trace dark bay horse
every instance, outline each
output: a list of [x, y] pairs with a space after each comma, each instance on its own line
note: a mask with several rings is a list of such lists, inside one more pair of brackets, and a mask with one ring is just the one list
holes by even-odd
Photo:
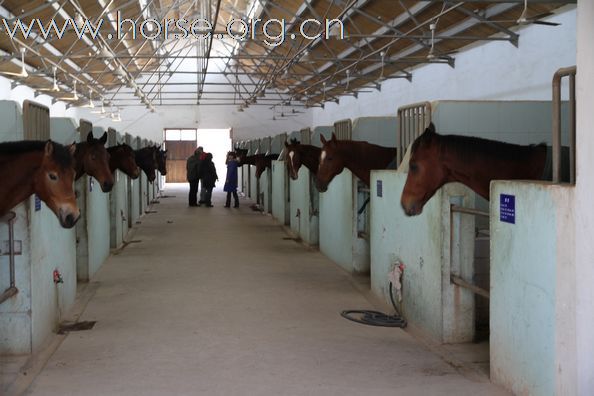
[[139, 178], [140, 172], [139, 168], [136, 163], [134, 150], [127, 144], [121, 144], [107, 148], [108, 153], [110, 154], [109, 167], [112, 174], [118, 169], [120, 170], [133, 179]]
[[158, 170], [162, 176], [167, 174], [166, 160], [167, 158], [167, 150], [161, 150], [160, 146], [155, 146]]
[[38, 195], [56, 215], [63, 228], [72, 228], [80, 217], [80, 211], [77, 206], [73, 184], [75, 174], [73, 157], [76, 149], [74, 144], [67, 147], [51, 141], [22, 141], [18, 142], [0, 143], [0, 216], [4, 215], [11, 209], [34, 193]]
[[414, 141], [411, 150], [408, 175], [401, 198], [401, 204], [406, 214], [411, 216], [420, 214], [425, 204], [441, 186], [450, 182], [461, 182], [489, 201], [489, 189], [491, 180], [539, 180], [544, 178], [547, 162], [547, 146], [543, 144], [526, 146], [506, 143], [474, 137], [451, 135], [440, 135], [435, 132], [435, 125], [431, 125]]
[[342, 172], [345, 167], [348, 169], [368, 186], [370, 186], [370, 174], [371, 170], [387, 169], [389, 165], [395, 161], [397, 150], [396, 148], [385, 147], [361, 141], [338, 140], [333, 132], [332, 139], [326, 140], [322, 135], [320, 138], [323, 145], [320, 154], [320, 158], [318, 171], [316, 175], [316, 186], [320, 192], [325, 192], [331, 180], [337, 175]]
[[152, 182], [156, 179], [156, 172], [155, 172], [158, 167], [157, 160], [157, 151], [154, 146], [150, 147], [145, 147], [141, 149], [135, 151], [135, 160], [137, 164], [145, 173], [149, 181]]
[[259, 179], [262, 174], [267, 168], [270, 169], [272, 168], [272, 161], [278, 159], [279, 154], [257, 154], [253, 156], [254, 158], [254, 164], [256, 167], [256, 177]]
[[87, 140], [76, 144], [76, 150], [74, 155], [76, 176], [75, 177], [76, 181], [86, 173], [95, 178], [99, 183], [103, 192], [110, 192], [114, 183], [113, 175], [109, 167], [109, 154], [105, 147], [107, 139], [107, 132], [99, 139], [94, 138], [91, 131], [87, 136]]
[[301, 166], [304, 165], [308, 168], [313, 175], [316, 175], [318, 170], [321, 148], [312, 145], [300, 144], [300, 142], [295, 139], [291, 139], [290, 143], [285, 142], [285, 144], [287, 155], [287, 160], [286, 162], [288, 171], [291, 179], [296, 180], [298, 179], [298, 173]]

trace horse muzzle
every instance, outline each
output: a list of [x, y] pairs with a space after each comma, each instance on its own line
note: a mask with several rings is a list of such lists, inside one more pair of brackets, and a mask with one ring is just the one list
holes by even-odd
[[59, 208], [59, 213], [58, 218], [60, 223], [63, 228], [72, 228], [80, 218], [80, 210], [77, 209], [76, 213], [69, 210], [66, 210], [61, 208], [60, 210]]
[[422, 213], [423, 205], [416, 203], [409, 203], [407, 204], [402, 201], [401, 200], [401, 205], [404, 211], [407, 216], [416, 216]]
[[103, 192], [109, 192], [112, 190], [114, 183], [111, 181], [106, 181], [101, 184], [101, 188]]

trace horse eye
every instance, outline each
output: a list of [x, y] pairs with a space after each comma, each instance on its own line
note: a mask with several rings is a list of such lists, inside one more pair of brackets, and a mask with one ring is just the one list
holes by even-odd
[[58, 176], [57, 175], [53, 173], [49, 173], [48, 175], [50, 179], [54, 181], [58, 179]]

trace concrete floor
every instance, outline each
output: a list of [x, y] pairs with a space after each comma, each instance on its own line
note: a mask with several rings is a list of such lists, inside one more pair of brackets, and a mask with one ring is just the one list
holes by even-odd
[[465, 376], [403, 330], [365, 326], [344, 320], [339, 314], [342, 309], [373, 308], [348, 275], [318, 252], [307, 249], [291, 240], [271, 218], [250, 210], [245, 199], [240, 209], [223, 209], [221, 193], [215, 195], [215, 208], [187, 208], [187, 188], [168, 187], [165, 194], [173, 197], [161, 199], [152, 209], [158, 212], [143, 217], [132, 236], [137, 241], [109, 258], [94, 280], [99, 286], [80, 320], [97, 320], [93, 330], [70, 333], [28, 390], [29, 395], [342, 395], [501, 395], [506, 393], [483, 378]]

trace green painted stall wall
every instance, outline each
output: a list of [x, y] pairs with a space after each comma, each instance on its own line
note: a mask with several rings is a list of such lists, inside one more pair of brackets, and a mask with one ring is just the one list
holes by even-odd
[[[468, 207], [477, 199], [472, 191], [460, 184], [449, 184], [440, 190], [428, 201], [420, 215], [411, 217], [405, 215], [400, 205], [400, 199], [407, 175], [393, 170], [372, 171], [371, 192], [371, 286], [374, 293], [389, 304], [389, 275], [397, 261], [404, 263], [402, 312], [410, 325], [438, 342], [468, 342], [474, 339], [474, 296], [470, 291], [453, 286], [449, 280], [450, 268], [449, 209], [451, 203]], [[459, 273], [464, 279], [471, 280], [473, 276], [474, 238], [474, 219], [471, 215], [455, 218], [455, 232], [453, 256], [460, 268]], [[378, 196], [377, 181], [382, 183], [382, 195]]]
[[110, 219], [111, 223], [110, 230], [110, 248], [117, 248], [122, 245], [124, 238], [128, 231], [128, 224], [127, 219], [129, 215], [128, 212], [128, 176], [119, 170], [115, 170], [114, 179], [115, 183], [111, 192], [110, 193]]
[[257, 178], [256, 177], [256, 166], [250, 165], [249, 166], [250, 169], [249, 174], [250, 178], [249, 189], [250, 189], [249, 194], [249, 196], [253, 202], [258, 202], [258, 198], [259, 182]]
[[[491, 288], [490, 311], [491, 316], [490, 333], [491, 380], [506, 387], [516, 394], [546, 395], [559, 394], [576, 394], [566, 388], [575, 382], [575, 378], [567, 378], [574, 370], [564, 366], [559, 362], [571, 362], [575, 354], [575, 317], [572, 317], [576, 302], [574, 292], [571, 287], [575, 278], [575, 269], [572, 256], [573, 228], [566, 222], [574, 216], [567, 204], [572, 201], [573, 189], [569, 187], [537, 182], [519, 182], [497, 181], [491, 184]], [[515, 195], [515, 225], [500, 221], [500, 194]]]
[[[141, 170], [140, 175], [137, 179], [130, 180], [130, 204], [131, 211], [129, 219], [129, 226], [133, 227], [135, 223], [139, 220], [141, 213], [141, 203], [140, 199], [142, 178], [146, 180], [146, 176], [143, 170], [142, 172]], [[130, 137], [130, 141], [129, 145], [135, 150], [139, 149], [138, 139]]]
[[287, 197], [287, 182], [288, 177], [284, 161], [272, 161], [272, 213], [273, 217], [282, 224], [287, 225], [289, 224], [289, 207]]
[[266, 169], [262, 174], [260, 178], [260, 193], [263, 198], [263, 202], [260, 202], [263, 206], [265, 213], [272, 213], [273, 196], [272, 195], [272, 173], [270, 169]]
[[[22, 242], [22, 255], [15, 255], [15, 268], [17, 295], [0, 304], [0, 354], [5, 355], [28, 354], [37, 352], [46, 339], [56, 327], [61, 317], [73, 304], [76, 288], [75, 253], [73, 247], [75, 242], [73, 231], [64, 229], [60, 225], [54, 213], [42, 202], [39, 211], [35, 211], [35, 198], [32, 196], [13, 209], [17, 216], [14, 230], [15, 240]], [[24, 139], [22, 113], [19, 103], [9, 101], [0, 101], [0, 116], [4, 122], [0, 125], [0, 141], [15, 141]], [[9, 256], [0, 256], [0, 290], [5, 290], [9, 285]], [[58, 131], [54, 129], [51, 138], [59, 142], [66, 143], [76, 141], [68, 131]], [[53, 280], [53, 272], [56, 268], [62, 275], [64, 282], [55, 286]], [[8, 240], [8, 226], [3, 223], [0, 227], [0, 240]]]
[[291, 208], [290, 223], [292, 231], [299, 235], [304, 242], [312, 247], [319, 244], [319, 222], [318, 220], [319, 194], [316, 188], [310, 179], [310, 171], [303, 165], [299, 170], [297, 180], [290, 180], [291, 185], [290, 190], [291, 194], [290, 205]]
[[344, 169], [340, 174], [336, 176], [328, 186], [328, 191], [320, 193], [319, 242], [320, 251], [347, 271], [353, 273], [365, 272], [365, 269], [354, 267], [353, 256], [353, 196], [352, 192], [353, 175], [348, 169]]

